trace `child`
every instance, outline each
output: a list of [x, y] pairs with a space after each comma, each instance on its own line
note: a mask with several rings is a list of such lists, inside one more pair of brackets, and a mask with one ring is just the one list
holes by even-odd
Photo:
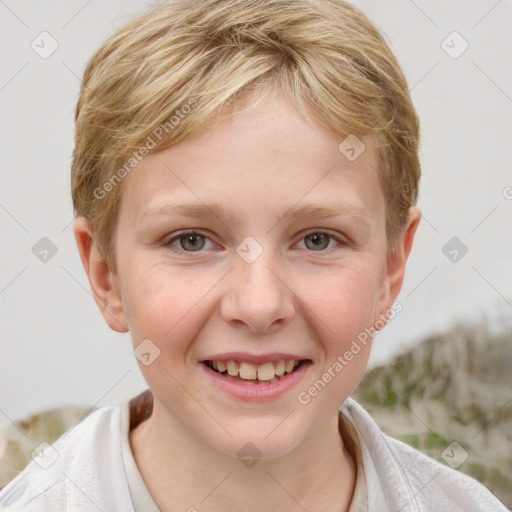
[[415, 206], [421, 167], [418, 160], [419, 125], [405, 79], [391, 51], [370, 21], [356, 8], [340, 0], [174, 0], [161, 4], [127, 24], [98, 49], [86, 68], [76, 111], [76, 134], [72, 168], [72, 193], [76, 217], [73, 233], [98, 307], [112, 330], [131, 333], [136, 357], [149, 389], [120, 407], [100, 407], [49, 447], [0, 493], [0, 503], [6, 510], [49, 511], [309, 511], [505, 511], [506, 507], [478, 482], [383, 434], [365, 410], [350, 397], [366, 369], [373, 336], [393, 315], [420, 214]]

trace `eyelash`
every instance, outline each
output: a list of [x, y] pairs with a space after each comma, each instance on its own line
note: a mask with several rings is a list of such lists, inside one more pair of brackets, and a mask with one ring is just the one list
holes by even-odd
[[[204, 252], [204, 250], [194, 251], [187, 251], [180, 248], [178, 249], [170, 245], [174, 242], [185, 236], [194, 234], [204, 236], [207, 240], [211, 241], [209, 237], [204, 233], [199, 230], [184, 230], [186, 231], [179, 232], [175, 235], [168, 239], [163, 245], [169, 248], [173, 252], [182, 254], [185, 253], [189, 253], [191, 254]], [[331, 239], [335, 240], [340, 246], [346, 246], [347, 242], [339, 237], [328, 232], [316, 229], [313, 229], [302, 234], [301, 241], [309, 235], [314, 234], [325, 234]], [[316, 251], [305, 249], [309, 252], [313, 253], [317, 252], [321, 253], [333, 250], [333, 248], [329, 249], [324, 249]]]

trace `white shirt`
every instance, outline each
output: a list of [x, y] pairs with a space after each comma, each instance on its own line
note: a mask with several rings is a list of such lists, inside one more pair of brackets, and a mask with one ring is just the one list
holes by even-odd
[[[46, 449], [0, 492], [0, 510], [38, 512], [159, 512], [144, 483], [133, 458], [128, 439], [128, 429], [149, 415], [151, 394], [148, 390], [120, 406], [102, 407], [92, 413]], [[483, 486], [474, 479], [436, 461], [403, 443], [384, 434], [362, 406], [350, 397], [340, 407], [340, 429], [353, 441], [357, 470], [356, 485], [349, 512], [508, 512], [507, 508]]]

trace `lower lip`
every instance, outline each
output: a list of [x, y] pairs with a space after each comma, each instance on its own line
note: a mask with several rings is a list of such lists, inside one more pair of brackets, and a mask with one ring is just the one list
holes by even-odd
[[224, 376], [213, 370], [203, 363], [199, 363], [203, 368], [206, 373], [221, 390], [237, 398], [244, 400], [267, 400], [276, 398], [294, 388], [304, 376], [312, 362], [304, 362], [295, 370], [291, 373], [283, 375], [278, 381], [270, 383], [257, 383], [236, 381]]

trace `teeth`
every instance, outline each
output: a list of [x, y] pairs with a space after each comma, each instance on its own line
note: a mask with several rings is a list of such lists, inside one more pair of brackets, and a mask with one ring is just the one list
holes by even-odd
[[280, 376], [282, 376], [285, 372], [286, 365], [284, 360], [279, 360], [276, 365], [275, 368], [275, 375]]
[[268, 362], [258, 365], [247, 362], [239, 362], [232, 360], [226, 362], [220, 361], [212, 361], [212, 367], [220, 373], [223, 373], [227, 370], [228, 375], [232, 377], [239, 377], [246, 380], [257, 380], [266, 382], [271, 381], [277, 377], [283, 376], [286, 373], [291, 373], [299, 364], [299, 360], [280, 360], [272, 362]]
[[295, 361], [291, 360], [292, 361], [287, 361], [286, 364], [285, 369], [286, 373], [290, 373], [294, 368], [295, 364]]
[[227, 370], [229, 375], [234, 377], [238, 375], [238, 364], [234, 361], [228, 361], [227, 364]]
[[244, 362], [243, 361], [240, 365], [239, 372], [240, 377], [247, 380], [252, 380], [256, 379], [258, 367], [256, 367], [256, 365], [250, 363]]
[[257, 370], [258, 376], [258, 380], [267, 381], [268, 381], [272, 380], [275, 376], [275, 372], [274, 363], [270, 362], [258, 366]]

